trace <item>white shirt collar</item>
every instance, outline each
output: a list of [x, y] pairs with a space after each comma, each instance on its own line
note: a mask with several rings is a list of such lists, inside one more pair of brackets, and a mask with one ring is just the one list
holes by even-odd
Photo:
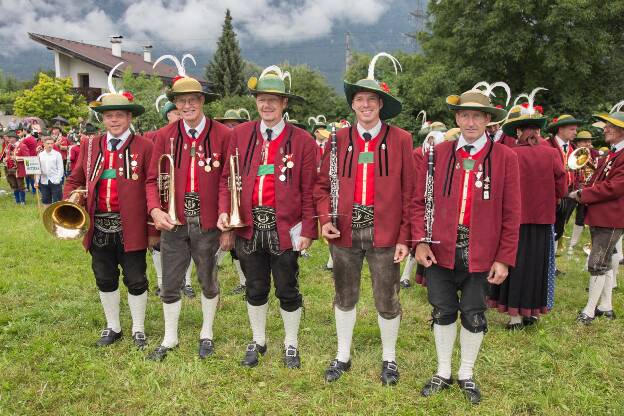
[[381, 120], [378, 120], [377, 124], [372, 128], [368, 130], [367, 130], [358, 123], [357, 124], [357, 129], [360, 136], [361, 138], [365, 132], [367, 132], [372, 135], [370, 137], [374, 138], [378, 135], [381, 130], [382, 124]]
[[114, 138], [120, 139], [120, 141], [118, 145], [117, 146], [117, 150], [119, 150], [130, 135], [131, 133], [130, 129], [127, 129], [121, 136], [117, 137], [113, 136], [110, 132], [107, 132], [107, 146], [108, 150], [112, 150], [112, 148], [110, 144], [110, 140]]
[[622, 141], [621, 141], [617, 144], [610, 147], [615, 147], [615, 151], [617, 152], [623, 149], [624, 147], [624, 140]]
[[[484, 133], [481, 137], [472, 143], [470, 143], [473, 147], [470, 152], [471, 156], [477, 153], [483, 149], [487, 142], [487, 135]], [[462, 133], [457, 142], [456, 150], [457, 150], [469, 144], [464, 137]]]
[[502, 129], [498, 129], [500, 130], [497, 130], [493, 138], [494, 143], [495, 142], [499, 142], [500, 141], [503, 134], [503, 133]]
[[[271, 140], [275, 139], [280, 136], [286, 125], [284, 120], [282, 119], [281, 121], [274, 126], [269, 128], [273, 131], [272, 132]], [[267, 139], [267, 135], [266, 131], [269, 127], [265, 124], [264, 120], [262, 120], [260, 124], [260, 129], [262, 136], [266, 141]]]
[[[194, 128], [197, 132], [196, 138], [200, 137], [206, 125], [206, 117], [202, 115], [202, 119], [200, 122], [197, 127]], [[186, 133], [189, 137], [192, 137], [189, 131], [193, 128], [188, 125], [185, 120], [184, 122], [184, 126]]]
[[557, 135], [556, 134], [555, 138], [560, 148], [561, 146], [562, 150], [564, 145], [569, 145], [570, 143], [571, 142], [566, 142], [563, 140]]

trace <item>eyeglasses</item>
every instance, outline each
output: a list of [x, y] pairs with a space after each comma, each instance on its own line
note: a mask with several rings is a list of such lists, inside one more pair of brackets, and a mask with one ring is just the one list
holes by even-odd
[[201, 101], [201, 97], [196, 95], [195, 96], [191, 96], [186, 98], [179, 97], [175, 98], [174, 102], [177, 107], [183, 107], [187, 105], [185, 104], [188, 104], [193, 107], [198, 105]]

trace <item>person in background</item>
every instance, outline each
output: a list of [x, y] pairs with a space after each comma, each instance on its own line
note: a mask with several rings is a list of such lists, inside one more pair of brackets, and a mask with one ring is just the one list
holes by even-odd
[[64, 173], [64, 168], [61, 154], [53, 148], [55, 141], [52, 137], [47, 137], [44, 141], [44, 150], [39, 155], [41, 170], [41, 174], [35, 183], [35, 187], [40, 189], [41, 197], [41, 201], [45, 207], [62, 199], [62, 181]]

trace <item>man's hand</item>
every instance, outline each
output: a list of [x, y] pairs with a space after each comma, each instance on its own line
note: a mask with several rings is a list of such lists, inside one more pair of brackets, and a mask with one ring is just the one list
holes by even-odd
[[220, 249], [225, 252], [232, 250], [234, 247], [235, 236], [233, 232], [231, 231], [226, 231], [221, 234], [220, 239]]
[[307, 249], [310, 247], [312, 243], [312, 239], [307, 237], [300, 236], [299, 238], [298, 247], [298, 251], [302, 251]]
[[217, 225], [217, 229], [218, 227], [221, 231], [225, 232], [229, 230], [229, 215], [226, 213], [221, 213], [218, 218]]
[[415, 253], [415, 258], [417, 262], [425, 267], [429, 267], [433, 264], [437, 264], [437, 261], [428, 243], [419, 243], [416, 248]]
[[148, 236], [148, 247], [151, 249], [157, 245], [160, 241], [160, 236]]
[[574, 191], [569, 194], [568, 197], [577, 201], [578, 202], [580, 202], [580, 191], [576, 190], [578, 191]]
[[409, 249], [407, 245], [398, 243], [396, 246], [394, 256], [394, 263], [399, 263], [405, 259], [405, 258], [409, 253]]
[[495, 261], [491, 268], [487, 279], [490, 284], [500, 285], [507, 278], [508, 274], [508, 266], [503, 263]]
[[329, 223], [326, 223], [322, 226], [321, 231], [323, 237], [329, 240], [335, 239], [340, 237], [340, 232], [331, 222], [327, 222]]
[[158, 230], [165, 230], [169, 231], [173, 229], [176, 225], [169, 215], [169, 214], [158, 208], [154, 208], [150, 213], [154, 223], [155, 228]]

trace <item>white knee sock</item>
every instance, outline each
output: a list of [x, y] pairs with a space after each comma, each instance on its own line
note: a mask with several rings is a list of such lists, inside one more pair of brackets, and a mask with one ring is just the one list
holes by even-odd
[[328, 259], [326, 266], [326, 268], [331, 269], [333, 269], [333, 259], [330, 253]]
[[191, 280], [193, 264], [194, 264], [192, 260], [191, 260], [187, 269], [185, 277], [185, 285], [187, 286], [191, 286]]
[[622, 257], [618, 254], [617, 253], [612, 256], [611, 262], [612, 270], [611, 268], [613, 280], [612, 281], [612, 288], [618, 287], [617, 286], [617, 279], [619, 271], [619, 265], [620, 267], [619, 261], [620, 261]]
[[128, 294], [128, 303], [132, 319], [132, 334], [139, 332], [145, 332], [144, 326], [145, 316], [147, 301], [147, 290], [143, 294], [139, 295], [134, 295]]
[[219, 248], [216, 255], [217, 266], [221, 266], [224, 259], [227, 254], [227, 251], [224, 251]]
[[559, 241], [557, 240], [555, 240], [554, 243], [554, 254], [557, 254], [558, 246]]
[[522, 316], [518, 315], [514, 316], [510, 316], [510, 319], [509, 324], [515, 324], [522, 323]]
[[213, 339], [213, 324], [218, 304], [219, 299], [218, 295], [211, 299], [206, 298], [202, 292], [201, 297], [201, 302], [203, 318], [203, 322], [200, 334], [200, 339]]
[[119, 333], [121, 331], [120, 316], [120, 294], [119, 289], [112, 292], [99, 292], [100, 298], [103, 308], [107, 322], [107, 328], [111, 328], [115, 332]]
[[254, 306], [248, 303], [247, 304], [247, 308], [249, 320], [252, 331], [253, 341], [262, 346], [266, 345], [266, 321], [268, 310], [268, 302], [263, 305], [258, 306]]
[[400, 280], [403, 281], [409, 281], [412, 274], [413, 268], [415, 267], [416, 263], [415, 258], [410, 254], [407, 260]]
[[334, 307], [335, 313], [338, 349], [336, 359], [342, 362], [348, 362], [350, 359], [350, 354], [353, 332], [357, 314], [355, 306], [352, 310], [346, 312], [339, 309], [338, 307]]
[[161, 255], [160, 251], [153, 250], [152, 253], [152, 258], [157, 277], [157, 283], [159, 288], [163, 287], [162, 286], [162, 264]]
[[239, 279], [239, 284], [242, 286], [246, 286], [246, 278], [242, 270], [242, 268], [239, 260], [234, 260], [235, 268], [236, 268]]
[[280, 312], [283, 321], [285, 334], [284, 343], [284, 347], [292, 346], [298, 349], [298, 334], [302, 311], [302, 306], [296, 310], [291, 312], [286, 311], [280, 308]]
[[572, 251], [579, 241], [585, 226], [581, 226], [574, 224], [571, 239], [568, 248], [569, 251]]
[[400, 315], [392, 319], [385, 319], [378, 314], [378, 323], [380, 330], [382, 346], [382, 361], [396, 362], [396, 341], [397, 341], [401, 318]]
[[624, 256], [622, 245], [622, 241], [623, 237], [621, 236], [616, 243], [615, 247], [617, 255], [619, 256], [619, 259], [622, 259]]
[[452, 371], [452, 355], [457, 332], [457, 327], [456, 323], [445, 325], [434, 324], [433, 327], [434, 338], [436, 347], [438, 366], [436, 374], [441, 377], [448, 379], [451, 377]]
[[599, 303], [597, 308], [601, 311], [605, 312], [613, 310], [612, 301], [612, 294], [613, 284], [615, 280], [613, 270], [611, 270], [606, 275], [604, 284]]
[[473, 370], [480, 348], [484, 336], [484, 332], [473, 333], [467, 330], [462, 326], [460, 330], [461, 361], [458, 373], [458, 380], [465, 380], [473, 377]]
[[590, 276], [589, 283], [589, 290], [588, 301], [585, 307], [582, 312], [590, 317], [594, 317], [595, 313], [595, 309], [602, 293], [607, 275], [599, 275], [597, 276]]
[[161, 345], [170, 348], [172, 348], [178, 345], [178, 325], [179, 317], [181, 309], [182, 301], [180, 300], [171, 304], [163, 303], [164, 320], [165, 328], [164, 338]]

